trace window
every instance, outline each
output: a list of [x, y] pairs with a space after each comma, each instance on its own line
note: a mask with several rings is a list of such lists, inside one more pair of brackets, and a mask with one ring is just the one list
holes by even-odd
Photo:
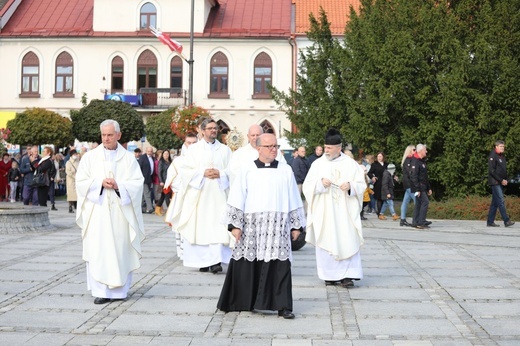
[[207, 97], [220, 98], [229, 98], [228, 91], [228, 59], [222, 52], [218, 52], [211, 57], [210, 68], [210, 93]]
[[122, 58], [118, 56], [117, 56], [112, 59], [111, 83], [111, 93], [120, 92], [124, 91], [123, 90], [124, 82], [124, 63]]
[[265, 134], [266, 133], [270, 133], [275, 134], [275, 132], [273, 127], [269, 121], [265, 120], [260, 124]]
[[268, 54], [264, 53], [260, 53], [255, 59], [254, 64], [254, 91], [253, 98], [269, 98], [271, 97], [270, 93], [268, 89], [268, 85], [271, 85], [272, 79], [272, 63], [271, 59]]
[[156, 7], [152, 4], [150, 3], [146, 3], [141, 7], [140, 14], [140, 30], [148, 30], [149, 26], [157, 27], [156, 23], [157, 15]]
[[183, 85], [182, 81], [183, 77], [183, 65], [182, 60], [180, 57], [176, 56], [172, 58], [171, 62], [171, 66], [170, 71], [171, 69], [170, 82], [170, 88], [172, 88], [179, 89], [176, 94], [172, 94], [172, 96], [182, 97], [182, 89]]
[[74, 97], [73, 92], [73, 60], [70, 54], [66, 52], [62, 52], [56, 59], [56, 77], [55, 92], [54, 97]]
[[40, 97], [39, 90], [39, 60], [37, 56], [33, 52], [29, 52], [23, 57], [22, 62], [22, 87], [20, 97]]
[[145, 50], [138, 58], [137, 67], [138, 83], [137, 87], [139, 93], [139, 88], [157, 88], [157, 60], [154, 54], [149, 50]]

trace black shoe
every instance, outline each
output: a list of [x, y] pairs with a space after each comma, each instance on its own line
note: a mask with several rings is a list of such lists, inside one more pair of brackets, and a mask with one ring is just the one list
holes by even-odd
[[365, 221], [363, 220], [368, 220], [366, 217], [362, 216], [361, 219], [361, 220]]
[[73, 213], [74, 211], [73, 212], [73, 207], [71, 206], [69, 206], [69, 213]]
[[223, 270], [223, 269], [220, 263], [217, 264], [209, 267], [209, 269], [213, 274], [217, 274], [218, 272], [222, 272]]
[[346, 279], [342, 279], [340, 285], [345, 288], [347, 288], [354, 287], [354, 283], [353, 283], [352, 279], [344, 278]]
[[57, 209], [53, 203], [51, 209], [52, 210], [57, 211]]
[[499, 227], [501, 226], [495, 223], [490, 223], [492, 224], [487, 224], [487, 227]]
[[202, 267], [204, 268], [200, 268], [199, 271], [200, 272], [209, 272], [210, 267]]
[[505, 221], [505, 227], [509, 227], [514, 225], [516, 223], [510, 220], [509, 219], [506, 223]]
[[147, 214], [151, 214], [155, 211], [153, 210], [146, 210], [145, 213]]
[[411, 226], [407, 221], [406, 219], [401, 219], [400, 222], [400, 226]]
[[337, 284], [337, 281], [329, 281], [325, 280], [325, 285], [328, 286], [333, 286]]
[[426, 225], [418, 225], [414, 226], [416, 229], [429, 229], [430, 227]]
[[96, 297], [94, 301], [94, 304], [105, 304], [110, 302], [112, 300], [108, 298], [106, 298]]
[[424, 225], [427, 226], [431, 225], [433, 223], [430, 221], [425, 221]]
[[294, 319], [295, 317], [295, 315], [290, 311], [286, 309], [283, 309], [278, 311], [278, 316], [280, 316], [284, 318], [285, 319]]

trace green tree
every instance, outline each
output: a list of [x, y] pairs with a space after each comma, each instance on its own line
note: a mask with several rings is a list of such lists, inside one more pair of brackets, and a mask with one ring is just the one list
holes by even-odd
[[122, 135], [120, 141], [122, 144], [134, 140], [138, 140], [144, 136], [144, 131], [145, 127], [141, 115], [127, 103], [110, 100], [92, 100], [87, 106], [83, 107], [78, 111], [71, 112], [72, 126], [72, 133], [79, 141], [94, 142], [100, 142], [100, 125], [104, 120], [111, 119], [116, 120], [119, 124]]
[[[299, 130], [297, 137], [306, 139], [313, 145], [328, 125], [340, 128], [346, 140], [368, 152], [384, 151], [392, 162], [399, 163], [404, 149], [409, 144], [425, 143], [429, 148], [429, 172], [438, 199], [443, 196], [458, 196], [486, 192], [487, 155], [495, 140], [505, 138], [509, 152], [520, 150], [520, 144], [516, 140], [520, 134], [520, 58], [520, 1], [463, 0], [459, 1], [435, 0], [361, 0], [361, 7], [358, 12], [351, 10], [343, 39], [332, 39], [325, 13], [321, 13], [319, 23], [311, 17], [311, 29], [308, 34], [313, 43], [311, 49], [302, 52], [297, 80], [297, 89], [285, 93], [273, 90], [275, 100]], [[520, 168], [520, 156], [509, 155], [509, 172], [517, 172]]]
[[173, 133], [171, 127], [172, 123], [172, 119], [176, 112], [178, 107], [174, 107], [152, 116], [148, 118], [145, 128], [148, 142], [156, 148], [164, 149], [181, 148], [183, 141]]
[[294, 133], [285, 132], [285, 135], [293, 146], [297, 147], [304, 141], [307, 146], [312, 147], [323, 144], [325, 132], [330, 127], [341, 128], [346, 116], [346, 100], [344, 96], [344, 75], [348, 72], [343, 70], [340, 61], [342, 51], [339, 41], [333, 38], [326, 13], [321, 8], [319, 20], [311, 13], [310, 20], [311, 26], [307, 36], [314, 42], [309, 48], [299, 53], [299, 72], [297, 76], [297, 90], [281, 91], [274, 87], [270, 89], [274, 100], [287, 115], [290, 120], [298, 126], [298, 132]]
[[17, 113], [15, 118], [8, 121], [7, 126], [11, 131], [9, 138], [9, 142], [23, 146], [33, 144], [37, 145], [46, 144], [53, 144], [57, 147], [63, 147], [68, 145], [74, 143], [74, 137], [72, 134], [72, 124], [70, 119], [64, 117], [57, 113], [41, 108], [30, 108], [21, 113]]

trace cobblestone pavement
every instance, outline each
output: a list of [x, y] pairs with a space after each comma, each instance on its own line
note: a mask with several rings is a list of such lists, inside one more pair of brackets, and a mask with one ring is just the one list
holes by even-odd
[[224, 278], [223, 274], [214, 275], [183, 267], [175, 253], [174, 235], [161, 218], [155, 215], [144, 215], [147, 237], [143, 244], [142, 266], [134, 275], [129, 299], [96, 306], [86, 287], [80, 230], [75, 226], [73, 214], [69, 214], [65, 202], [58, 202], [58, 211], [49, 212], [51, 222], [58, 230], [20, 234], [0, 234], [0, 345], [259, 345], [520, 345], [520, 224], [507, 228], [486, 228], [484, 222], [435, 220], [430, 230], [417, 230], [399, 226], [398, 221], [382, 221], [370, 214], [364, 228], [366, 243], [362, 250], [365, 278], [350, 289], [326, 285], [317, 278], [314, 257], [314, 248], [308, 244], [294, 253], [293, 270], [293, 288], [295, 320], [285, 320], [274, 314], [245, 312], [224, 314], [215, 308]]

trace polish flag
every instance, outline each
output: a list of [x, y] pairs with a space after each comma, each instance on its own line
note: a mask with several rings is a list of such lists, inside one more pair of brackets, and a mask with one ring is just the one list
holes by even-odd
[[182, 55], [183, 46], [178, 42], [172, 39], [166, 34], [159, 31], [155, 28], [151, 26], [149, 27], [152, 33], [164, 44], [168, 46], [171, 50], [172, 51]]

